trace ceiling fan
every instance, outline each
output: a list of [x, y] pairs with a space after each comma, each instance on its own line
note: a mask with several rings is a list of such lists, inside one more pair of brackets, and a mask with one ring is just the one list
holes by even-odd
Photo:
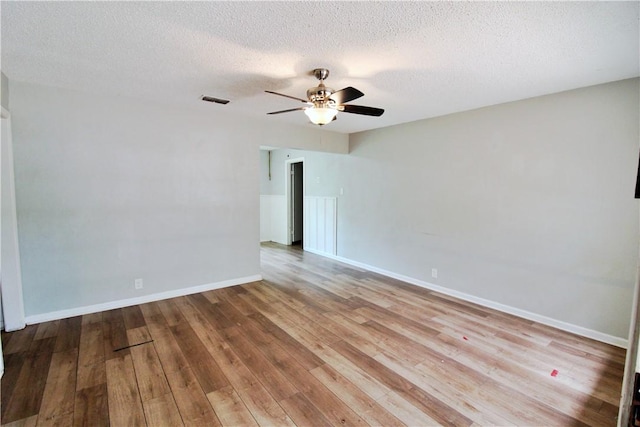
[[331, 88], [325, 86], [324, 81], [329, 75], [329, 70], [323, 68], [313, 69], [313, 74], [320, 82], [318, 86], [307, 89], [307, 100], [271, 91], [265, 91], [265, 92], [281, 96], [300, 101], [308, 106], [266, 113], [270, 115], [303, 110], [313, 124], [324, 125], [336, 119], [337, 113], [341, 112], [379, 117], [384, 113], [384, 109], [365, 106], [346, 104], [346, 103], [364, 96], [362, 92], [353, 87], [349, 87], [336, 91]]

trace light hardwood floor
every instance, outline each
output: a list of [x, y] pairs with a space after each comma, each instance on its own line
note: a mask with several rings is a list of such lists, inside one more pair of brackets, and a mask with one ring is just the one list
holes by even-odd
[[243, 425], [366, 425], [379, 426], [480, 425], [613, 426], [616, 422], [625, 354], [624, 350], [491, 310], [280, 245], [262, 245], [263, 281], [169, 300], [30, 326], [19, 332], [3, 334], [6, 370], [2, 382], [2, 425], [116, 426], [215, 425], [238, 426]]

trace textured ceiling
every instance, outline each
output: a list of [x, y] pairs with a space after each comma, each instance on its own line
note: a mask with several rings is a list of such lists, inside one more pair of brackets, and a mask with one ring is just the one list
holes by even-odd
[[[317, 84], [309, 71], [322, 66], [332, 71], [326, 85], [337, 89], [352, 85], [366, 94], [353, 103], [387, 109], [380, 119], [343, 113], [325, 129], [350, 133], [631, 77], [639, 76], [639, 2], [406, 2], [1, 2], [2, 70], [11, 79], [105, 94], [123, 95], [188, 108], [205, 109], [213, 115], [223, 111], [277, 122], [311, 126], [302, 111], [267, 117], [266, 112], [301, 106], [296, 101], [263, 93], [267, 89], [305, 98], [306, 89]], [[232, 100], [228, 105], [209, 104], [198, 100], [202, 94]]]

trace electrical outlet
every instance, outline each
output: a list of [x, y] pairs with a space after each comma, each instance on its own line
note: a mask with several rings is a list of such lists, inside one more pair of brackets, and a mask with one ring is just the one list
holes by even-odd
[[135, 279], [134, 284], [136, 290], [144, 288], [143, 287], [143, 279], [139, 278], [140, 279]]
[[438, 276], [438, 270], [436, 268], [432, 268], [432, 273], [431, 271], [432, 278], [437, 278]]

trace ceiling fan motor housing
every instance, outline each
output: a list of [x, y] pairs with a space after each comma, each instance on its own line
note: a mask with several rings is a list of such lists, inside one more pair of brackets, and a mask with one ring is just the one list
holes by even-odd
[[322, 106], [326, 107], [331, 106], [335, 107], [335, 102], [329, 98], [334, 92], [333, 88], [326, 87], [322, 82], [316, 87], [314, 87], [307, 90], [307, 96], [310, 102], [311, 102], [316, 106]]
[[320, 82], [318, 86], [311, 88], [307, 90], [307, 98], [313, 103], [315, 108], [335, 108], [337, 103], [329, 98], [335, 91], [331, 88], [325, 86], [324, 81], [329, 75], [329, 70], [324, 68], [318, 68], [313, 70], [313, 74]]

